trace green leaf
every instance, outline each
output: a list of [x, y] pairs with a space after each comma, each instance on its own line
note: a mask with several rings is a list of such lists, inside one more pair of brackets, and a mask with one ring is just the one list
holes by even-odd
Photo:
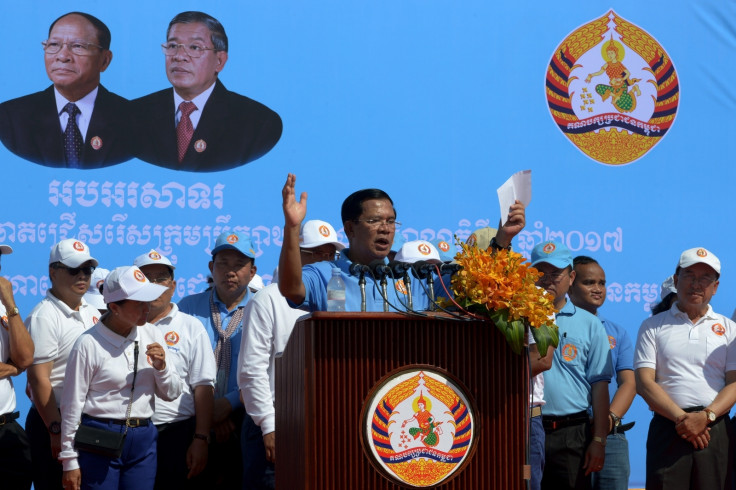
[[559, 343], [559, 337], [558, 328], [555, 324], [551, 327], [544, 325], [538, 328], [531, 327], [532, 334], [536, 342], [538, 351], [543, 355], [547, 352], [548, 346], [552, 345], [555, 349]]

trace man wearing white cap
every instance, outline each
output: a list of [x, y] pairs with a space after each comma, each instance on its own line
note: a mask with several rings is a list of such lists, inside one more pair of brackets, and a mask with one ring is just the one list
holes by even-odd
[[211, 445], [205, 477], [211, 481], [211, 488], [233, 489], [241, 486], [243, 470], [239, 436], [243, 423], [254, 424], [245, 414], [237, 383], [237, 351], [242, 335], [242, 319], [245, 306], [252, 296], [248, 286], [256, 272], [254, 247], [249, 236], [235, 232], [226, 232], [217, 237], [209, 266], [213, 281], [213, 289], [185, 297], [178, 304], [180, 310], [197, 318], [204, 326], [215, 354], [217, 369], [213, 418], [215, 439]]
[[[77, 490], [81, 488], [147, 490], [153, 489], [156, 472], [156, 450], [157, 430], [151, 421], [156, 397], [171, 402], [182, 393], [183, 382], [167, 360], [164, 336], [157, 328], [147, 322], [151, 302], [161, 296], [167, 287], [150, 283], [137, 266], [115, 268], [106, 278], [103, 288], [103, 296], [109, 310], [88, 332], [79, 336], [69, 355], [65, 373], [66, 381], [61, 400], [62, 428], [62, 451], [59, 456], [64, 468], [62, 482], [66, 490]], [[100, 454], [97, 448], [100, 442], [91, 441], [95, 449], [79, 445], [75, 439], [79, 431], [87, 432], [90, 428], [124, 435], [121, 451], [117, 456]]]
[[101, 290], [105, 279], [110, 271], [106, 269], [98, 267], [93, 272], [88, 290], [83, 297], [86, 302], [98, 310], [102, 314], [108, 310], [104, 300]]
[[734, 430], [728, 415], [736, 399], [736, 325], [728, 318], [713, 311], [709, 301], [718, 289], [721, 266], [719, 259], [707, 249], [701, 247], [687, 250], [681, 254], [674, 276], [674, 284], [677, 290], [677, 302], [668, 310], [645, 320], [639, 330], [634, 361], [637, 390], [654, 412], [647, 438], [646, 489], [731, 489], [734, 482]]
[[33, 404], [27, 416], [26, 428], [31, 444], [32, 452], [34, 488], [41, 490], [59, 488], [62, 469], [57, 457], [61, 448], [61, 421], [59, 406], [65, 381], [64, 374], [69, 353], [79, 335], [95, 324], [101, 316], [98, 310], [86, 302], [84, 296], [90, 285], [90, 279], [98, 263], [90, 254], [89, 247], [79, 240], [73, 238], [60, 241], [52, 247], [49, 259], [48, 273], [52, 286], [46, 293], [46, 297], [37, 304], [24, 322], [35, 344], [34, 364], [28, 369], [27, 376]]
[[[12, 285], [6, 278], [0, 276], [0, 359], [0, 472], [3, 488], [29, 489], [31, 485], [31, 456], [28, 438], [22, 427], [16, 421], [20, 413], [16, 411], [16, 397], [11, 377], [18, 375], [32, 363], [34, 347], [31, 338], [22, 322], [13, 296]], [[12, 253], [12, 248], [7, 245], [0, 245], [0, 257]]]
[[[257, 294], [245, 307], [243, 337], [241, 342], [238, 366], [238, 382], [247, 412], [257, 427], [247, 433], [244, 425], [242, 441], [244, 462], [248, 459], [258, 461], [261, 467], [250, 476], [251, 482], [243, 482], [259, 488], [274, 488], [273, 464], [276, 460], [275, 445], [275, 357], [284, 350], [296, 320], [308, 312], [291, 308], [279, 291], [277, 284], [270, 284]], [[338, 241], [333, 226], [325, 221], [309, 220], [303, 224], [299, 240], [301, 263], [305, 265], [327, 260], [333, 260], [337, 251], [344, 249], [344, 245]]]
[[156, 488], [205, 488], [208, 483], [197, 477], [204, 469], [207, 463], [214, 398], [213, 392], [216, 370], [214, 355], [206, 332], [200, 321], [190, 315], [181, 312], [176, 304], [171, 302], [176, 286], [174, 275], [174, 266], [168, 258], [152, 249], [134, 259], [134, 265], [138, 266], [150, 282], [167, 287], [161, 296], [151, 302], [147, 321], [160, 329], [166, 343], [167, 361], [185, 382], [182, 395], [174, 401], [168, 402], [157, 397], [153, 421], [158, 430]]

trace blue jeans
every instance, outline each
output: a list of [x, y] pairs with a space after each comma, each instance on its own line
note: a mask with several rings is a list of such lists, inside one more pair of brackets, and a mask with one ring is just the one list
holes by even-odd
[[602, 470], [593, 474], [593, 490], [627, 490], [630, 473], [630, 466], [628, 442], [624, 433], [608, 434], [605, 455], [605, 462]]
[[530, 461], [531, 469], [530, 490], [540, 490], [542, 477], [545, 463], [545, 434], [541, 415], [530, 419]]
[[275, 487], [275, 465], [266, 459], [262, 433], [260, 427], [254, 423], [251, 417], [246, 414], [242, 425], [241, 434], [242, 453], [243, 463], [243, 475], [242, 490], [273, 490]]

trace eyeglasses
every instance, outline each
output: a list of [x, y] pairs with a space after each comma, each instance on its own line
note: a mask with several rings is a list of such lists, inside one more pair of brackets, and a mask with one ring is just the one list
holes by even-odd
[[53, 267], [57, 269], [65, 269], [69, 275], [74, 276], [78, 275], [81, 272], [90, 277], [96, 268], [95, 266], [86, 266], [71, 268], [61, 263], [56, 263]]
[[547, 284], [559, 282], [564, 275], [569, 274], [567, 270], [564, 269], [553, 273], [544, 274], [541, 278], [537, 279], [539, 283]]
[[48, 54], [57, 54], [65, 44], [73, 54], [81, 56], [89, 56], [93, 54], [93, 51], [89, 48], [93, 46], [103, 50], [104, 48], [98, 44], [77, 40], [66, 42], [61, 42], [57, 40], [48, 40], [42, 42], [43, 50]]
[[398, 228], [401, 226], [401, 222], [391, 219], [370, 218], [368, 219], [355, 219], [351, 221], [356, 222], [361, 222], [366, 224], [366, 226], [372, 229], [376, 229], [383, 225], [387, 226], [390, 228]]
[[301, 252], [311, 255], [320, 259], [324, 261], [328, 261], [337, 260], [340, 256], [340, 252], [334, 252], [315, 250], [304, 249], [300, 249]]
[[176, 55], [179, 48], [182, 48], [185, 54], [191, 58], [200, 58], [208, 51], [219, 51], [215, 48], [208, 48], [199, 44], [193, 44], [187, 45], [171, 42], [169, 42], [161, 45], [163, 53], [167, 56], [172, 56]]
[[679, 278], [680, 280], [691, 284], [696, 283], [703, 288], [707, 288], [717, 280], [717, 278], [712, 276], [703, 276], [697, 277], [693, 274], [689, 273], [680, 273]]
[[153, 278], [146, 276], [149, 282], [155, 284], [165, 284], [169, 282], [172, 278], [169, 276], [164, 276]]

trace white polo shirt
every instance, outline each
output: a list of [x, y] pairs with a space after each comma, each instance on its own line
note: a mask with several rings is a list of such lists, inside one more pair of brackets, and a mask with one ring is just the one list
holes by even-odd
[[280, 292], [277, 284], [270, 284], [257, 292], [245, 307], [243, 322], [243, 331], [238, 362], [238, 383], [247, 413], [261, 429], [263, 435], [275, 431], [275, 357], [284, 350], [296, 322], [301, 317], [308, 314], [308, 312], [290, 307]]
[[134, 341], [138, 341], [139, 350], [137, 375], [135, 385], [135, 395], [130, 414], [131, 418], [152, 418], [154, 411], [154, 393], [161, 398], [170, 401], [180, 396], [184, 383], [167, 361], [166, 367], [160, 371], [153, 368], [145, 354], [148, 345], [155, 342], [165, 346], [164, 337], [157, 328], [149, 324], [134, 328], [126, 338], [118, 335], [99, 322], [77, 339], [68, 357], [66, 372], [66, 381], [61, 400], [62, 432], [62, 451], [59, 456], [65, 471], [79, 468], [76, 451], [73, 446], [74, 437], [83, 413], [94, 417], [125, 420], [130, 395], [133, 376]]
[[67, 360], [69, 353], [77, 338], [85, 331], [98, 322], [101, 315], [97, 309], [87, 303], [84, 297], [78, 311], [73, 310], [47, 290], [46, 297], [37, 304], [26, 319], [25, 324], [35, 345], [33, 365], [53, 362], [50, 379], [57, 405], [61, 399]]
[[200, 321], [194, 317], [179, 311], [178, 306], [172, 302], [172, 309], [166, 316], [158, 321], [155, 325], [164, 336], [167, 365], [171, 366], [184, 381], [182, 395], [174, 401], [167, 401], [156, 396], [155, 409], [153, 421], [156, 425], [184, 420], [195, 415], [195, 406], [193, 392], [195, 387], [203, 385], [214, 387], [216, 374], [216, 365], [214, 356], [207, 333]]
[[634, 369], [650, 368], [655, 370], [655, 380], [679, 407], [684, 408], [699, 406], [708, 406], [725, 385], [725, 373], [736, 369], [736, 324], [724, 316], [715, 313], [710, 305], [705, 315], [694, 324], [690, 320], [675, 304], [667, 311], [645, 320], [639, 330], [634, 359]]
[[[12, 380], [9, 376], [4, 378], [0, 378], [0, 415], [16, 411], [16, 399]], [[6, 311], [4, 306], [0, 301], [0, 362], [7, 363], [10, 358], [10, 350], [8, 329], [9, 327], [7, 319]]]

